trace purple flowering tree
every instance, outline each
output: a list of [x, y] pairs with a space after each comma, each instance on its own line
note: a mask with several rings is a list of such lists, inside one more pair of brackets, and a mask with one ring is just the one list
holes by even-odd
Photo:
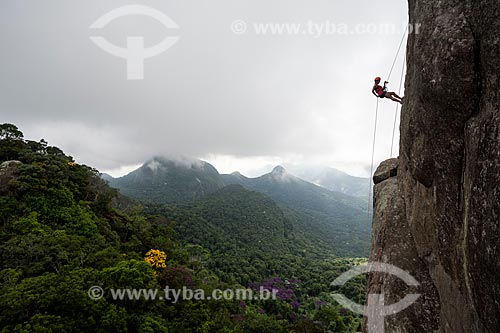
[[275, 277], [263, 281], [259, 283], [253, 283], [249, 284], [249, 288], [256, 292], [260, 292], [262, 290], [266, 290], [272, 293], [274, 289], [277, 299], [290, 305], [293, 311], [297, 311], [301, 305], [298, 301], [297, 293], [299, 286], [299, 280], [285, 280], [279, 277]]

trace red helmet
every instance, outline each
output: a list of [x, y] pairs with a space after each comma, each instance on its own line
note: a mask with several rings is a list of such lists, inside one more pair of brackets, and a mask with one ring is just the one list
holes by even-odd
[[380, 77], [376, 77], [375, 80], [376, 81], [381, 81], [381, 78]]

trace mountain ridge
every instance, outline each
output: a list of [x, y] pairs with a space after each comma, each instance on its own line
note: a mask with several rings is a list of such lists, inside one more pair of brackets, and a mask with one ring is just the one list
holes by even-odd
[[362, 243], [366, 238], [366, 202], [361, 199], [339, 192], [335, 192], [311, 183], [297, 177], [290, 173], [282, 166], [278, 165], [271, 172], [255, 178], [249, 178], [236, 171], [231, 174], [219, 174], [216, 168], [207, 162], [199, 160], [184, 158], [183, 163], [156, 157], [146, 162], [138, 169], [121, 178], [108, 180], [110, 185], [119, 189], [123, 194], [146, 203], [184, 205], [193, 203], [206, 197], [228, 186], [239, 185], [249, 191], [261, 193], [277, 203], [294, 223], [296, 227], [304, 233], [328, 243], [338, 249], [340, 254], [351, 256], [362, 256]]
[[[217, 169], [207, 162], [182, 156], [176, 158], [154, 157], [146, 162], [139, 168], [120, 178], [110, 178], [106, 177], [109, 184], [113, 187], [119, 188], [123, 194], [144, 201], [158, 203], [181, 203], [194, 200], [208, 194], [212, 193], [225, 186]], [[165, 191], [165, 187], [168, 187], [169, 191]]]
[[281, 166], [277, 166], [270, 173], [254, 178], [250, 178], [240, 175], [222, 175], [225, 184], [239, 184], [249, 190], [263, 193], [274, 200], [283, 208], [296, 218], [296, 223], [304, 229], [316, 228], [316, 233], [320, 234], [322, 239], [333, 244], [344, 254], [361, 256], [363, 252], [363, 242], [367, 240], [366, 226], [368, 215], [366, 209], [366, 202], [361, 199], [338, 192], [334, 192], [303, 180], [289, 173]]

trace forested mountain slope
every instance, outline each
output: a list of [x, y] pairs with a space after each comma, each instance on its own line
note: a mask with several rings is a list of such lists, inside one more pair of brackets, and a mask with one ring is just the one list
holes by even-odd
[[[295, 238], [286, 217], [273, 201], [258, 193], [252, 193], [238, 186], [226, 187], [188, 206], [163, 206], [150, 215], [135, 201], [119, 195], [103, 181], [96, 170], [77, 163], [58, 148], [49, 146], [45, 141], [36, 142], [24, 139], [22, 134], [14, 125], [4, 124], [0, 127], [0, 324], [3, 332], [270, 332], [339, 332], [354, 331], [359, 328], [360, 319], [341, 311], [329, 298], [329, 283], [358, 260], [317, 257], [324, 250]], [[204, 300], [182, 299], [175, 303], [164, 299], [118, 299], [113, 297], [112, 290], [123, 288], [162, 290], [166, 287], [210, 291], [215, 289], [262, 288], [279, 290], [277, 299], [268, 301], [258, 300]], [[352, 297], [358, 296], [358, 281], [344, 287], [343, 293]], [[178, 240], [175, 230], [176, 225], [193, 233], [192, 238]], [[301, 244], [309, 244], [312, 255], [300, 252]], [[103, 294], [88, 293], [95, 286], [102, 288]], [[190, 228], [201, 224], [205, 222], [205, 228]]]

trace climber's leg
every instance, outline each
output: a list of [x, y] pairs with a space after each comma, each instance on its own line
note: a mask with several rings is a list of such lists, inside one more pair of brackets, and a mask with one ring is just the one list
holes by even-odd
[[402, 104], [402, 101], [394, 96], [398, 96], [395, 93], [391, 92], [387, 92], [386, 96], [384, 97], [391, 99], [393, 101], [398, 102]]
[[394, 92], [391, 93], [397, 98], [401, 100], [402, 98]]

